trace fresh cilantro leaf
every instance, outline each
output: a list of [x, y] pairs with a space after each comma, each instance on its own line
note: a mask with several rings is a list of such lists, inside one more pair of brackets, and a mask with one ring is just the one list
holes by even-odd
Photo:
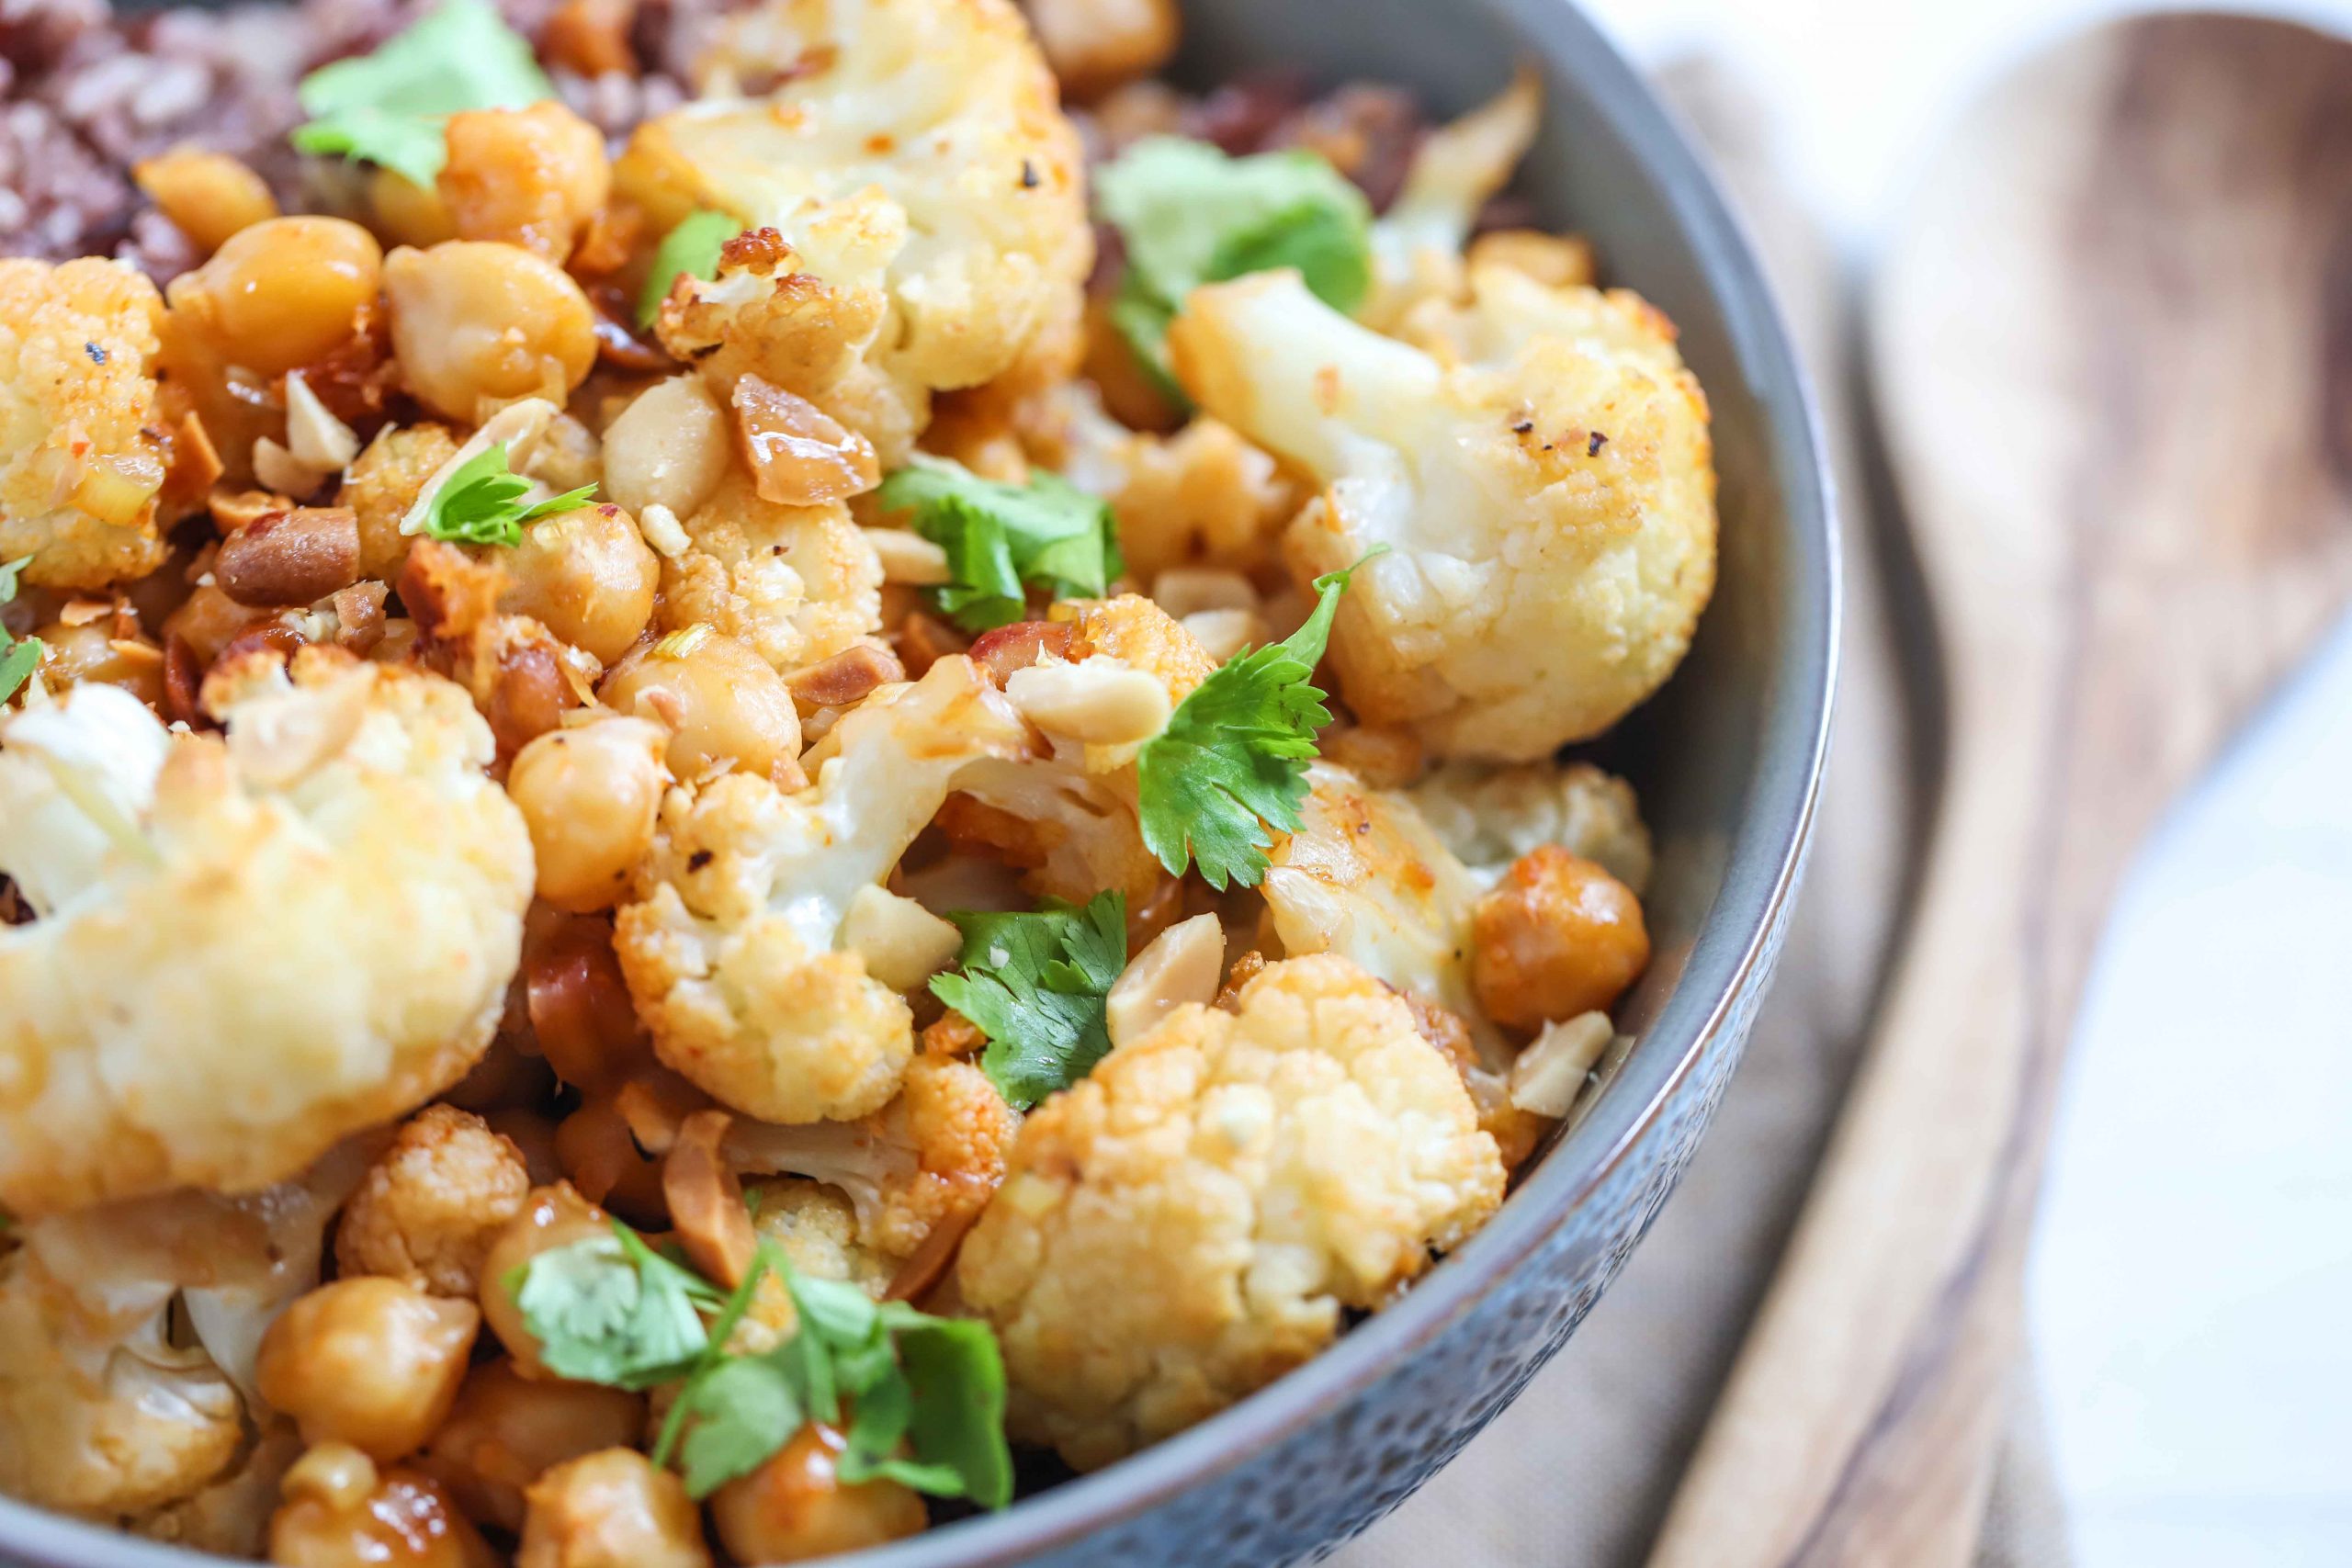
[[946, 550], [952, 581], [932, 591], [935, 606], [967, 630], [978, 631], [1021, 620], [1026, 615], [1028, 585], [1041, 586], [1061, 597], [1099, 597], [1124, 569], [1110, 505], [1048, 472], [1038, 471], [1024, 487], [987, 480], [951, 462], [925, 458], [892, 473], [876, 494], [885, 511], [911, 509], [916, 532]]
[[654, 1252], [636, 1233], [616, 1220], [611, 1235], [592, 1236], [539, 1253], [508, 1280], [525, 1324], [539, 1345], [542, 1363], [560, 1376], [631, 1389], [648, 1388], [681, 1377], [706, 1350], [710, 1340], [699, 1309], [718, 1304], [718, 1292], [699, 1276]]
[[725, 1357], [687, 1385], [673, 1410], [685, 1419], [684, 1436], [678, 1449], [681, 1473], [690, 1496], [699, 1501], [728, 1482], [752, 1472], [791, 1439], [808, 1416], [786, 1368], [768, 1357]]
[[1083, 1077], [1110, 1048], [1104, 998], [1126, 963], [1125, 898], [1119, 891], [1107, 891], [1080, 908], [1054, 900], [1034, 913], [958, 913], [951, 916], [965, 937], [956, 973], [934, 977], [931, 990], [977, 1025], [989, 1038], [980, 1066], [1009, 1104], [1023, 1110]]
[[1317, 754], [1316, 734], [1332, 719], [1310, 677], [1325, 649], [1340, 594], [1356, 566], [1315, 580], [1319, 601], [1306, 623], [1285, 639], [1236, 658], [1216, 671], [1178, 705], [1161, 734], [1146, 742], [1137, 756], [1140, 824], [1147, 847], [1176, 875], [1193, 863], [1213, 888], [1257, 886], [1267, 869], [1271, 829], [1294, 830], [1299, 826], [1307, 761]]
[[[4, 626], [0, 626], [0, 704], [10, 699], [41, 664], [46, 646], [38, 637], [17, 640], [11, 637]], [[29, 554], [0, 565], [0, 605], [13, 601], [18, 590], [18, 573], [32, 558]]]
[[[941, 1495], [965, 1495], [987, 1508], [1001, 1508], [1011, 1501], [1014, 1477], [1002, 1433], [1007, 1382], [995, 1334], [977, 1320], [935, 1318], [893, 1303], [904, 1312], [890, 1317], [910, 1399], [907, 1435], [916, 1461], [887, 1460], [879, 1471], [917, 1489]], [[956, 1491], [947, 1491], [940, 1472], [952, 1473], [959, 1482]]]
[[1352, 310], [1368, 292], [1372, 279], [1371, 207], [1363, 193], [1318, 154], [1298, 148], [1235, 158], [1208, 143], [1170, 136], [1141, 140], [1096, 173], [1095, 187], [1102, 214], [1120, 233], [1127, 268], [1111, 319], [1165, 391], [1180, 393], [1167, 363], [1166, 330], [1194, 287], [1275, 268], [1296, 267], [1313, 293], [1341, 311]]
[[435, 491], [417, 525], [402, 525], [402, 533], [419, 534], [449, 543], [514, 547], [521, 544], [525, 525], [536, 519], [588, 505], [596, 487], [593, 483], [527, 506], [520, 503], [532, 482], [508, 469], [508, 447], [503, 443], [490, 446], [458, 467]]
[[555, 96], [526, 39], [510, 29], [489, 0], [445, 0], [445, 4], [368, 54], [338, 61], [309, 73], [298, 87], [299, 102], [311, 119], [290, 134], [297, 150], [371, 162], [393, 170], [420, 186], [431, 187], [446, 159], [444, 124], [447, 116], [463, 110], [525, 107]]
[[652, 324], [675, 279], [684, 274], [707, 280], [716, 277], [724, 244], [743, 231], [744, 224], [730, 214], [713, 209], [698, 209], [682, 220], [664, 235], [657, 248], [637, 306], [640, 327]]

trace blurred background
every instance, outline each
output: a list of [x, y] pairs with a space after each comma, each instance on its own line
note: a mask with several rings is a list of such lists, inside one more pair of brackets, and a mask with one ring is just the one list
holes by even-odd
[[[2107, 920], [2071, 1050], [2026, 1292], [2030, 1356], [1996, 1481], [1982, 1562], [2120, 1568], [2352, 1564], [2352, 627], [2340, 623], [2143, 847]], [[1340, 1560], [1350, 1565], [1641, 1562], [1779, 1252], [1868, 1010], [1883, 954], [1846, 936], [1885, 919], [1921, 818], [1890, 784], [1914, 749], [1891, 677], [1917, 608], [1888, 591], [1878, 545], [1901, 521], [1849, 451], [1855, 599], [1825, 837], [1775, 1000], [1710, 1141], [1645, 1247], [1553, 1368], [1452, 1469]], [[2127, 7], [2029, 0], [1583, 0], [1633, 57], [1657, 76], [1716, 155], [1776, 269], [1838, 423], [1867, 448], [1854, 304], [1923, 164], [1967, 106], [2019, 63]], [[2352, 1], [2266, 9], [2335, 34], [2352, 33]]]

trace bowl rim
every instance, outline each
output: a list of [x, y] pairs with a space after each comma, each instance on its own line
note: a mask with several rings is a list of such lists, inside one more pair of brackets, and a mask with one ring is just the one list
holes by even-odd
[[[1789, 635], [1781, 640], [1772, 673], [1773, 710], [1758, 739], [1759, 769], [1726, 855], [1724, 880], [1693, 942], [1692, 958], [1649, 1032], [1653, 1039], [1680, 1022], [1690, 1031], [1678, 1052], [1633, 1052], [1614, 1087], [1539, 1163], [1484, 1228], [1393, 1306], [1363, 1323], [1306, 1365], [1219, 1415], [1102, 1471], [1079, 1477], [998, 1514], [971, 1517], [842, 1560], [863, 1568], [1003, 1568], [1102, 1531], [1245, 1463], [1375, 1383], [1386, 1371], [1470, 1312], [1571, 1218], [1652, 1130], [1758, 976], [1799, 879], [1815, 812], [1835, 702], [1842, 602], [1835, 489], [1815, 396], [1745, 229], [1677, 118], [1575, 0], [1497, 0], [1517, 20], [1539, 10], [1552, 34], [1542, 52], [1571, 67], [1669, 206], [1727, 320], [1738, 329], [1782, 485]], [[181, 1568], [225, 1560], [0, 1497], [0, 1558], [37, 1568]], [[1709, 974], [1693, 974], [1711, 933], [1738, 930], [1736, 950], [1716, 953]]]

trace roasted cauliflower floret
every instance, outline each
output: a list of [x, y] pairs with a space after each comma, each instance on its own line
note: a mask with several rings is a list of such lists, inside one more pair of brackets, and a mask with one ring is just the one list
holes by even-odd
[[729, 211], [751, 229], [773, 228], [791, 258], [675, 286], [662, 330], [674, 351], [725, 347], [707, 372], [727, 378], [752, 367], [867, 436], [888, 466], [902, 461], [934, 391], [977, 386], [1001, 377], [1035, 380], [1042, 355], [1066, 375], [1080, 342], [1071, 331], [1092, 256], [1078, 134], [1057, 107], [1056, 85], [1023, 21], [1007, 0], [771, 0], [728, 21], [702, 71], [707, 98], [640, 125], [615, 171], [616, 187], [665, 228], [697, 208]]
[[893, 1263], [860, 1242], [857, 1213], [850, 1198], [842, 1191], [809, 1179], [778, 1179], [747, 1185], [747, 1193], [756, 1193], [755, 1234], [779, 1246], [796, 1272], [818, 1278], [854, 1283], [878, 1300], [887, 1292], [894, 1269]]
[[[61, 705], [15, 716], [0, 737], [0, 870], [38, 867], [38, 920], [0, 931], [0, 1204], [22, 1217], [187, 1184], [241, 1191], [291, 1175], [351, 1131], [398, 1116], [463, 1076], [492, 1039], [515, 967], [535, 867], [522, 818], [485, 774], [492, 738], [462, 690], [434, 676], [306, 648], [288, 667], [267, 652], [216, 667], [204, 691], [228, 734], [112, 744], [137, 726], [103, 688], [80, 687]], [[88, 819], [62, 844], [48, 833], [69, 808]]]
[[1338, 1336], [1345, 1310], [1374, 1310], [1487, 1220], [1501, 1199], [1505, 1170], [1452, 1066], [1419, 1034], [1408, 1004], [1353, 964], [1329, 955], [1272, 964], [1239, 990], [1233, 1011], [1188, 1003], [1028, 1116], [1016, 1141], [1003, 1188], [964, 1243], [956, 1271], [963, 1302], [998, 1329], [1010, 1377], [1009, 1430], [1054, 1446], [1077, 1467], [1093, 1469], [1211, 1416], [1312, 1357]]
[[1112, 504], [1129, 571], [1147, 582], [1171, 567], [1198, 565], [1250, 570], [1270, 558], [1283, 525], [1295, 513], [1305, 495], [1270, 456], [1216, 418], [1198, 417], [1171, 435], [1130, 430], [1103, 412], [1098, 395], [1085, 384], [1074, 384], [1050, 400], [1046, 416], [1023, 434], [1031, 457]]
[[[747, 1173], [784, 1172], [809, 1178], [845, 1197], [855, 1245], [822, 1239], [838, 1235], [839, 1218], [810, 1200], [780, 1212], [775, 1224], [788, 1228], [787, 1247], [798, 1267], [801, 1256], [790, 1244], [795, 1236], [806, 1242], [816, 1263], [825, 1261], [826, 1248], [840, 1244], [842, 1272], [827, 1275], [871, 1282], [880, 1261], [908, 1258], [943, 1224], [958, 1225], [978, 1213], [998, 1187], [1020, 1119], [978, 1068], [971, 1063], [925, 1052], [910, 1063], [900, 1094], [879, 1112], [852, 1123], [788, 1127], [738, 1122], [730, 1128], [723, 1149], [729, 1161]], [[763, 1206], [758, 1224], [763, 1234], [775, 1234]]]
[[152, 282], [129, 265], [85, 257], [56, 265], [30, 259], [0, 260], [0, 561], [31, 556], [23, 576], [31, 584], [92, 590], [153, 571], [167, 553], [157, 526], [156, 494], [165, 477], [168, 456], [156, 434], [154, 368], [163, 304]]
[[19, 1249], [0, 1261], [0, 1491], [43, 1506], [105, 1520], [146, 1512], [193, 1495], [232, 1464], [243, 1441], [241, 1399], [234, 1386], [200, 1349], [175, 1349], [165, 1330], [171, 1287], [141, 1296], [136, 1306], [105, 1311], [53, 1277], [33, 1251]]
[[729, 473], [699, 509], [681, 521], [687, 547], [662, 564], [659, 624], [664, 630], [681, 630], [700, 624], [744, 642], [782, 672], [827, 660], [879, 629], [882, 570], [874, 547], [840, 502], [789, 507], [759, 498], [750, 476], [738, 469]]
[[1598, 863], [1639, 895], [1646, 886], [1652, 868], [1652, 843], [1631, 784], [1586, 761], [1561, 766], [1545, 763], [1498, 768], [1455, 763], [1436, 770], [1403, 792], [1442, 841], [1475, 874], [1489, 879], [1517, 858], [1548, 843]]
[[1329, 649], [1347, 702], [1366, 723], [1412, 728], [1436, 754], [1527, 761], [1603, 730], [1657, 688], [1679, 661], [1713, 581], [1716, 522], [1705, 398], [1675, 353], [1666, 321], [1630, 294], [1549, 288], [1507, 267], [1474, 268], [1467, 306], [1431, 300], [1414, 312], [1403, 343], [1377, 335], [1319, 303], [1293, 272], [1266, 273], [1195, 290], [1170, 336], [1179, 375], [1201, 406], [1310, 472], [1327, 487], [1290, 524], [1284, 551], [1302, 582], [1390, 547], [1362, 568], [1340, 610]]
[[1142, 744], [1163, 728], [1170, 713], [1216, 666], [1187, 630], [1148, 599], [1130, 594], [1103, 601], [1065, 601], [1051, 612], [1069, 630], [1066, 642], [1041, 647], [1035, 662], [1006, 676], [1006, 696], [1051, 743], [1048, 756], [979, 762], [966, 772], [941, 823], [959, 847], [980, 849], [1024, 870], [1031, 892], [1080, 903], [1110, 887], [1125, 893], [1131, 909], [1140, 908], [1170, 879], [1143, 841], [1139, 821], [1136, 759]]
[[981, 758], [1018, 755], [1027, 744], [1024, 724], [967, 658], [938, 660], [918, 683], [880, 691], [841, 720], [807, 760], [816, 784], [789, 796], [764, 779], [736, 773], [668, 795], [637, 901], [618, 914], [615, 951], [661, 1059], [730, 1108], [764, 1121], [788, 1122], [854, 1118], [881, 1107], [896, 1091], [913, 1047], [911, 1014], [902, 996], [868, 972], [865, 958], [842, 942], [851, 904], [861, 890], [876, 886], [938, 810], [962, 771]]
[[1506, 186], [1538, 130], [1542, 109], [1542, 85], [1534, 71], [1522, 69], [1510, 88], [1493, 101], [1431, 132], [1416, 149], [1400, 192], [1374, 226], [1374, 288], [1357, 314], [1369, 324], [1389, 331], [1404, 312], [1421, 299], [1456, 299], [1464, 288], [1463, 254], [1482, 209]]
[[380, 1275], [401, 1280], [440, 1296], [472, 1298], [478, 1291], [481, 1263], [501, 1229], [522, 1212], [531, 1183], [520, 1151], [477, 1115], [447, 1104], [435, 1104], [411, 1120], [369, 1171], [341, 1220], [335, 1251], [343, 1276]]

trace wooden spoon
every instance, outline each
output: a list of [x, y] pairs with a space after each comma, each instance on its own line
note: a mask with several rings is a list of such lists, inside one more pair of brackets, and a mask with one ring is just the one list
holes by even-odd
[[2065, 1043], [2111, 891], [2144, 832], [2352, 598], [2352, 46], [2291, 24], [2192, 14], [2116, 24], [2064, 45], [2017, 73], [1970, 113], [1928, 171], [1892, 240], [1870, 302], [1871, 361], [1887, 455], [1927, 570], [1946, 684], [1946, 769], [1921, 896], [1877, 1032], [1794, 1235], [1653, 1551], [1652, 1568], [1833, 1563], [1958, 1568], [1974, 1549], [2019, 1325], [2022, 1262]]

